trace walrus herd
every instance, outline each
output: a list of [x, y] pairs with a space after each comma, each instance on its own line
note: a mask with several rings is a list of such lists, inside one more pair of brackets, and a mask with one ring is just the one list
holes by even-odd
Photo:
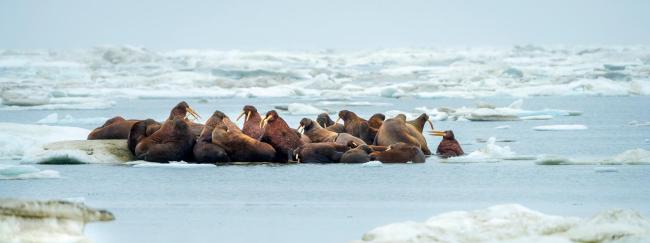
[[[218, 163], [239, 162], [360, 163], [376, 160], [386, 163], [424, 162], [426, 157], [432, 154], [423, 135], [425, 124], [429, 123], [431, 128], [430, 135], [443, 137], [436, 151], [437, 155], [444, 158], [463, 155], [463, 150], [455, 139], [453, 131], [433, 131], [433, 125], [426, 113], [413, 120], [409, 120], [402, 114], [386, 119], [385, 115], [376, 113], [367, 120], [348, 110], [339, 111], [336, 121], [332, 120], [327, 113], [322, 113], [314, 120], [307, 118], [302, 119], [297, 129], [291, 128], [283, 118], [274, 110], [269, 111], [262, 117], [255, 107], [250, 105], [245, 105], [237, 119], [245, 118], [241, 129], [221, 111], [216, 111], [206, 120], [205, 124], [195, 123], [200, 117], [184, 100], [172, 108], [169, 116], [165, 121], [126, 119], [119, 116], [110, 119], [89, 134], [87, 139], [127, 139], [127, 146], [137, 159], [155, 162], [184, 161], [199, 163]], [[343, 124], [337, 123], [343, 119]]]

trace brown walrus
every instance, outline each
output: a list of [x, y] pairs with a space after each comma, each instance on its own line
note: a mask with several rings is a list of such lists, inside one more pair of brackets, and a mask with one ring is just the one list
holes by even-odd
[[435, 130], [434, 129], [433, 123], [429, 120], [429, 116], [425, 113], [423, 113], [417, 118], [413, 120], [407, 121], [407, 123], [413, 126], [421, 133], [423, 132], [424, 126], [427, 122], [430, 124], [431, 130]]
[[418, 146], [426, 156], [431, 154], [425, 138], [415, 127], [407, 123], [404, 114], [400, 114], [393, 118], [385, 120], [379, 130], [375, 140], [375, 145], [387, 146], [400, 142]]
[[408, 144], [400, 142], [390, 145], [385, 151], [381, 152], [377, 151], [370, 153], [370, 160], [376, 160], [380, 161], [384, 163], [402, 163], [411, 162], [420, 163], [425, 162], [425, 155], [418, 146]]
[[185, 159], [194, 144], [196, 136], [194, 131], [192, 131], [192, 123], [186, 116], [193, 116], [195, 119], [200, 117], [186, 102], [182, 101], [172, 108], [168, 119], [154, 132], [150, 134], [149, 130], [153, 131], [157, 125], [150, 120], [147, 122], [137, 123], [132, 126], [127, 142], [129, 149], [133, 148], [134, 155], [139, 159], [158, 162], [171, 161]]
[[243, 133], [253, 138], [258, 139], [262, 136], [262, 130], [260, 126], [261, 120], [261, 116], [255, 107], [251, 105], [245, 105], [243, 109], [242, 113], [238, 116], [237, 121], [244, 116], [244, 122], [242, 130]]
[[320, 113], [317, 118], [317, 122], [319, 125], [327, 130], [338, 133], [342, 133], [345, 132], [345, 128], [344, 128], [343, 124], [337, 123], [334, 122], [327, 113]]
[[340, 162], [343, 163], [362, 163], [369, 162], [370, 160], [370, 155], [373, 151], [373, 149], [369, 147], [370, 146], [363, 144], [365, 145], [360, 145], [355, 148], [349, 150], [344, 153], [341, 157]]
[[463, 155], [464, 153], [459, 143], [455, 138], [453, 131], [448, 130], [446, 131], [432, 131], [431, 134], [437, 136], [442, 136], [443, 138], [439, 144], [437, 148], [436, 154], [441, 157], [444, 158], [459, 156]]
[[304, 163], [336, 163], [340, 162], [341, 156], [349, 149], [347, 146], [329, 142], [322, 142], [320, 143], [313, 143], [303, 144], [293, 151], [293, 157], [297, 162]]
[[[210, 163], [231, 162], [227, 153], [223, 148], [218, 145], [213, 143], [212, 136], [213, 131], [215, 127], [220, 125], [229, 126], [225, 124], [232, 123], [225, 114], [219, 111], [215, 111], [211, 117], [207, 120], [200, 135], [197, 139], [195, 144], [193, 148], [193, 153], [195, 161], [201, 163]], [[233, 124], [229, 124], [232, 126]]]
[[346, 133], [337, 133], [324, 129], [316, 122], [308, 118], [304, 118], [300, 121], [300, 125], [298, 129], [302, 134], [306, 135], [310, 139], [312, 143], [327, 142], [333, 142], [342, 145], [348, 145], [348, 143], [352, 142], [356, 144], [356, 146], [366, 144], [363, 140]]
[[374, 140], [374, 137], [370, 131], [370, 127], [368, 123], [365, 119], [361, 118], [354, 113], [348, 110], [342, 110], [338, 113], [339, 117], [336, 122], [337, 123], [341, 118], [344, 122], [345, 132], [361, 139], [367, 144], [372, 144]]
[[192, 133], [189, 122], [185, 119], [181, 117], [175, 117], [171, 120], [165, 121], [160, 128], [150, 136], [144, 138], [135, 146], [135, 156], [137, 159], [155, 162], [179, 161], [187, 158], [187, 157], [191, 152], [195, 141], [195, 137]]
[[132, 125], [127, 139], [127, 146], [132, 153], [135, 154], [135, 148], [140, 141], [146, 137], [151, 136], [155, 132], [161, 128], [161, 124], [152, 119], [147, 119], [142, 121], [139, 121]]
[[288, 126], [286, 122], [279, 116], [275, 110], [268, 111], [265, 117], [262, 121], [261, 126], [263, 133], [261, 141], [270, 144], [276, 151], [276, 156], [274, 161], [281, 162], [288, 162], [293, 151], [300, 146], [303, 145], [303, 142], [298, 134]]
[[275, 149], [270, 145], [253, 138], [236, 129], [231, 129], [225, 125], [220, 125], [213, 129], [212, 136], [212, 142], [216, 145], [224, 149], [228, 155], [231, 161], [238, 162], [265, 162], [272, 161], [276, 155]]
[[94, 129], [90, 133], [87, 138], [88, 140], [103, 139], [127, 139], [132, 125], [140, 120], [131, 119], [127, 120], [120, 116], [116, 116], [108, 120], [101, 126]]

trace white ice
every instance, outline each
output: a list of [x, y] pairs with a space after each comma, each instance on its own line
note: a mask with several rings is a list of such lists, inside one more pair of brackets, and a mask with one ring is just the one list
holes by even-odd
[[34, 125], [11, 123], [0, 123], [0, 130], [2, 131], [0, 134], [0, 159], [7, 160], [20, 160], [27, 151], [34, 149], [40, 149], [43, 144], [57, 141], [70, 140], [81, 140], [86, 138], [90, 131], [86, 129], [74, 127], [39, 125]]
[[453, 157], [441, 160], [441, 162], [446, 163], [481, 163], [498, 162], [504, 160], [533, 160], [536, 158], [531, 156], [519, 155], [511, 150], [509, 146], [500, 146], [496, 144], [497, 140], [495, 137], [490, 137], [487, 141], [485, 147], [477, 150], [465, 155], [457, 157]]
[[588, 219], [574, 217], [549, 215], [529, 209], [521, 205], [515, 204], [506, 204], [473, 211], [454, 211], [436, 215], [424, 222], [418, 222], [410, 221], [390, 224], [373, 229], [364, 234], [359, 242], [390, 242], [394, 243], [409, 242], [456, 242], [460, 243], [471, 242], [592, 242], [645, 242], [650, 241], [650, 222], [637, 212], [630, 210], [617, 209], [604, 211]]
[[54, 170], [41, 170], [31, 165], [18, 165], [0, 164], [0, 180], [11, 180], [16, 179], [20, 180], [25, 179], [51, 179], [60, 178], [59, 172]]
[[184, 161], [171, 161], [168, 163], [159, 163], [143, 161], [134, 161], [125, 163], [127, 165], [132, 165], [132, 167], [137, 168], [169, 168], [180, 169], [203, 168], [213, 168], [217, 166], [213, 164], [202, 164], [188, 163]]
[[550, 125], [536, 126], [532, 128], [533, 130], [540, 131], [560, 131], [581, 130], [587, 130], [588, 128], [587, 126], [580, 124], [563, 124], [559, 125]]

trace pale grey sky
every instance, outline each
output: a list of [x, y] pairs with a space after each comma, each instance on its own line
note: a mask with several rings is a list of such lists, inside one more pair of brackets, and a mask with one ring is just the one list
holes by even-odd
[[321, 0], [317, 1], [301, 0], [255, 1], [247, 0], [201, 1], [193, 0], [175, 1], [151, 0], [0, 0], [0, 48], [85, 48], [100, 45], [117, 45], [128, 44], [157, 49], [193, 48], [234, 49], [315, 49], [332, 48], [343, 49], [395, 47], [465, 46], [498, 46], [518, 44], [650, 44], [650, 1], [551, 0], [537, 1], [511, 0], [483, 1], [443, 1]]

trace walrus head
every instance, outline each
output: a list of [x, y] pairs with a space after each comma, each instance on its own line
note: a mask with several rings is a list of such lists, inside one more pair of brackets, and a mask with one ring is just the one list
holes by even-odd
[[279, 119], [279, 116], [275, 110], [271, 110], [266, 113], [266, 115], [260, 124], [260, 126], [263, 130], [267, 125], [268, 123], [272, 123]]
[[172, 120], [174, 117], [187, 118], [188, 115], [191, 115], [195, 120], [201, 118], [199, 114], [192, 109], [185, 101], [182, 101], [176, 105], [171, 111], [169, 116], [168, 119]]
[[339, 120], [343, 119], [344, 122], [349, 121], [353, 119], [358, 118], [358, 117], [354, 112], [347, 110], [341, 110], [338, 115], [340, 117], [334, 122], [337, 123], [339, 122]]
[[372, 128], [378, 129], [382, 124], [385, 119], [385, 115], [380, 113], [377, 113], [370, 117], [370, 118], [368, 121], [368, 125]]
[[328, 127], [334, 124], [334, 122], [327, 113], [322, 113], [318, 115], [317, 120], [316, 120], [318, 124], [322, 127]]
[[300, 122], [300, 124], [298, 128], [298, 132], [302, 134], [306, 131], [309, 131], [316, 128], [322, 128], [319, 124], [310, 119], [306, 118], [303, 118]]
[[430, 134], [436, 136], [442, 136], [444, 140], [445, 139], [454, 140], [455, 138], [455, 136], [453, 132], [454, 131], [448, 130], [444, 131], [431, 131]]
[[247, 106], [244, 106], [241, 113], [237, 118], [236, 120], [238, 121], [240, 118], [246, 114], [246, 116], [244, 122], [248, 121], [250, 119], [251, 115], [257, 112], [257, 110], [254, 106], [250, 105], [245, 105]]
[[213, 113], [210, 118], [209, 117], [205, 124], [205, 125], [214, 127], [218, 125], [216, 124], [222, 124], [223, 119], [225, 119], [229, 117], [222, 112], [218, 110], [214, 112]]

